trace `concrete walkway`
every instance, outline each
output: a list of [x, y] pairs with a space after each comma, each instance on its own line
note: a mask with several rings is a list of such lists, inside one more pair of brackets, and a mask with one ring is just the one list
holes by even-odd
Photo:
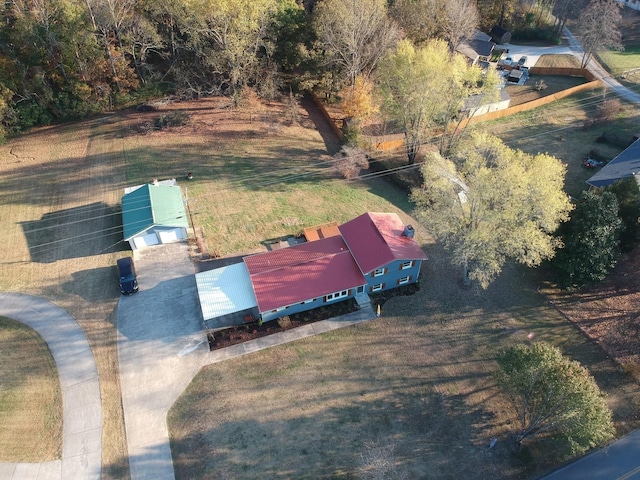
[[60, 382], [63, 404], [63, 436], [62, 459], [38, 464], [30, 463], [0, 464], [0, 478], [14, 480], [65, 480], [72, 479], [85, 480], [101, 478], [102, 438], [102, 410], [98, 376], [94, 358], [84, 333], [73, 317], [59, 307], [44, 299], [19, 293], [0, 293], [0, 315], [22, 322], [37, 331], [47, 344], [56, 363]]
[[274, 334], [213, 352], [209, 351], [198, 302], [194, 275], [195, 269], [190, 260], [187, 245], [177, 244], [158, 247], [135, 253], [140, 291], [135, 295], [121, 298], [118, 308], [118, 350], [125, 422], [132, 480], [174, 480], [174, 473], [166, 419], [169, 409], [203, 366], [375, 318], [371, 306], [345, 316]]

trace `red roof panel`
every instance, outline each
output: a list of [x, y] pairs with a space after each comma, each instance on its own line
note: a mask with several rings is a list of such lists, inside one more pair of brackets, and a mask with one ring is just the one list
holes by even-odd
[[352, 255], [341, 236], [336, 236], [243, 258], [248, 269], [260, 312], [267, 312], [283, 306], [292, 305], [303, 301], [366, 284], [365, 280]]
[[366, 213], [338, 227], [341, 233], [364, 275], [396, 260], [426, 260], [427, 257], [413, 238], [409, 238], [404, 235], [404, 224], [396, 213]]

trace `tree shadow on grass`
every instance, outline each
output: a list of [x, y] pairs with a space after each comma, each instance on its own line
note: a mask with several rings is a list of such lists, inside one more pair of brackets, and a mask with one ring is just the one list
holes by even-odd
[[[309, 413], [273, 415], [268, 406], [256, 406], [255, 415], [245, 420], [211, 421], [216, 427], [202, 430], [202, 404], [184, 404], [179, 406], [182, 416], [172, 410], [169, 414], [169, 429], [173, 433], [172, 448], [176, 478], [298, 478], [329, 479], [338, 477], [357, 478], [358, 468], [375, 469], [375, 462], [368, 461], [372, 454], [387, 452], [400, 478], [481, 478], [485, 467], [476, 465], [475, 457], [495, 456], [495, 451], [490, 452], [483, 446], [472, 445], [467, 427], [477, 421], [490, 422], [490, 412], [478, 410], [467, 413], [456, 405], [458, 399], [417, 393], [392, 394], [384, 400], [364, 400], [353, 397], [347, 406], [331, 407], [331, 399], [300, 400], [308, 405]], [[208, 414], [212, 420], [218, 415], [214, 407]], [[303, 405], [296, 405], [296, 411], [305, 410]]]

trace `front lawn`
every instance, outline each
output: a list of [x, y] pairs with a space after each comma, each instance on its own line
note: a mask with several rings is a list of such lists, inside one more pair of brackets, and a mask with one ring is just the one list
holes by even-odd
[[22, 323], [0, 316], [0, 462], [41, 462], [59, 459], [62, 451], [62, 399], [56, 364], [46, 344], [36, 332]]

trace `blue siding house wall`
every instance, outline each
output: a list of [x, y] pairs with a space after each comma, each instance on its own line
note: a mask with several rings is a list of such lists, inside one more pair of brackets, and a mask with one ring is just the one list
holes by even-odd
[[374, 293], [398, 287], [403, 285], [417, 282], [420, 271], [422, 260], [398, 260], [366, 274], [367, 284], [367, 293]]

